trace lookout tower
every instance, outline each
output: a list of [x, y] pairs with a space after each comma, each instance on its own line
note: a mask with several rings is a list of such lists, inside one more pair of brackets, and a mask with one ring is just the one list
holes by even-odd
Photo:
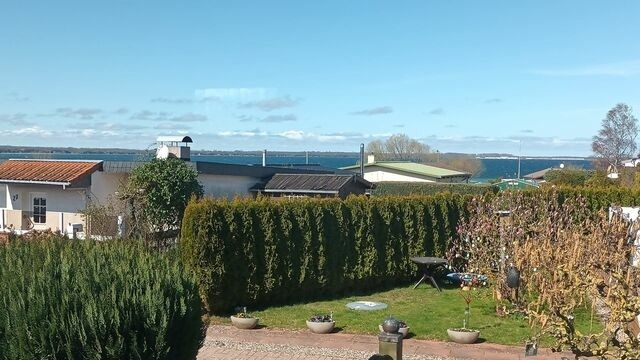
[[190, 161], [190, 149], [188, 144], [193, 142], [189, 136], [159, 136], [157, 139], [157, 150], [156, 157], [160, 159], [165, 159], [169, 157], [173, 157], [181, 159], [186, 161]]

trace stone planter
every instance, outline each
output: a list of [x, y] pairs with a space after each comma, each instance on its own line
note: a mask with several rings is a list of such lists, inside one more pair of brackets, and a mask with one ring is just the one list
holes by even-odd
[[252, 317], [244, 318], [233, 316], [231, 316], [231, 321], [234, 326], [240, 329], [252, 329], [256, 327], [260, 319]]
[[331, 333], [333, 330], [335, 326], [335, 321], [327, 322], [314, 322], [306, 320], [307, 327], [311, 330], [311, 332], [318, 334], [322, 334]]
[[471, 344], [476, 342], [479, 336], [480, 332], [476, 330], [464, 329], [447, 329], [447, 332], [450, 339], [456, 343], [463, 344]]
[[[398, 333], [402, 334], [404, 339], [405, 338], [406, 338], [408, 334], [410, 327], [406, 326], [408, 327], [400, 327], [398, 331]], [[380, 332], [384, 332], [382, 325], [379, 325], [379, 330]]]

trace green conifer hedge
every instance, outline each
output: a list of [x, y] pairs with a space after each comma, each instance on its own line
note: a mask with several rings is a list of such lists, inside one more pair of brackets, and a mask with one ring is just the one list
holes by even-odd
[[450, 238], [456, 235], [457, 220], [465, 213], [467, 197], [454, 194], [442, 194], [433, 196], [363, 198], [351, 197], [344, 201], [337, 199], [237, 199], [232, 201], [211, 199], [194, 201], [187, 207], [183, 221], [181, 247], [185, 262], [195, 271], [205, 308], [212, 313], [228, 312], [237, 305], [270, 305], [336, 296], [347, 293], [375, 290], [415, 280], [416, 266], [408, 259], [412, 256], [444, 256]]
[[25, 241], [16, 239], [0, 247], [0, 359], [174, 359], [195, 358], [203, 335], [202, 314], [197, 287], [192, 277], [183, 270], [176, 253], [161, 253], [153, 252], [136, 243], [119, 241], [102, 242], [66, 240], [58, 237]]

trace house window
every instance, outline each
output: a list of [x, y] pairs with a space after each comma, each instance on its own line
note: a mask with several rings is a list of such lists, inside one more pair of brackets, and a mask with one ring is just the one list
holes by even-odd
[[33, 197], [33, 219], [34, 223], [38, 224], [42, 224], [46, 223], [46, 198], [42, 197]]

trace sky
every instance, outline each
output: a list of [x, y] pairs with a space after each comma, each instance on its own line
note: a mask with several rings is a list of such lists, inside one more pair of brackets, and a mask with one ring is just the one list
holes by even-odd
[[0, 145], [153, 149], [158, 135], [191, 135], [193, 150], [358, 151], [360, 144], [402, 133], [441, 152], [482, 153], [508, 153], [526, 156], [591, 156], [591, 142], [607, 112], [618, 103], [627, 103], [640, 116], [640, 90], [639, 1], [511, 1], [490, 0], [348, 1], [160, 1], [61, 1], [0, 0]]

